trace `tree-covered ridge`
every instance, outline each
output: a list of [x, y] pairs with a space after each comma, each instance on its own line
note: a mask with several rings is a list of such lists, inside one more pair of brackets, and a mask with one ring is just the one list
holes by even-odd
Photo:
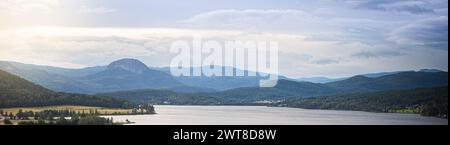
[[145, 103], [160, 104], [183, 105], [210, 105], [229, 104], [233, 104], [230, 100], [213, 96], [207, 93], [181, 93], [168, 90], [143, 89], [141, 90], [123, 91], [108, 93], [101, 94], [97, 94], [97, 96], [109, 96], [121, 99], [125, 99], [130, 101], [134, 103]]
[[82, 105], [87, 106], [110, 107], [124, 107], [128, 106], [127, 101], [122, 100], [108, 97], [98, 97], [86, 95], [78, 94], [60, 93], [54, 92], [41, 86], [32, 83], [26, 80], [6, 72], [0, 70], [0, 108], [17, 107], [28, 107], [41, 106], [64, 105]]
[[53, 93], [52, 91], [21, 78], [8, 73], [4, 71], [0, 70], [0, 92], [2, 92], [0, 95], [5, 95], [5, 93], [7, 93], [11, 92], [10, 97], [23, 96], [45, 96]]
[[410, 113], [421, 114], [425, 116], [432, 116], [444, 118], [448, 118], [448, 87], [438, 87], [436, 88], [426, 88], [407, 90], [385, 91], [380, 92], [360, 93], [341, 95], [306, 98], [300, 98], [288, 100], [276, 105], [282, 106], [311, 109], [348, 110], [378, 112], [403, 113]]
[[219, 92], [199, 93], [182, 93], [164, 90], [154, 90], [150, 89], [116, 92], [101, 94], [103, 95], [115, 97], [141, 103], [145, 103], [150, 102], [156, 104], [160, 104], [164, 102], [164, 104], [202, 105], [206, 104], [210, 105], [217, 104], [251, 104], [257, 102], [274, 102], [294, 98], [304, 98], [331, 95], [357, 93], [410, 89], [421, 88], [430, 88], [435, 87], [448, 86], [448, 72], [401, 72], [391, 75], [387, 75], [376, 78], [370, 78], [363, 76], [357, 76], [341, 81], [331, 83], [323, 84], [285, 80], [279, 80], [277, 85], [273, 88], [247, 87], [228, 90]]
[[97, 96], [109, 96], [127, 100], [138, 103], [142, 103], [149, 102], [155, 104], [189, 105], [229, 105], [231, 104], [236, 105], [249, 104], [261, 100], [282, 100], [298, 96], [311, 96], [315, 94], [329, 94], [335, 91], [334, 90], [323, 85], [305, 82], [297, 82], [284, 80], [280, 80], [277, 86], [272, 88], [248, 87], [229, 90], [220, 92], [200, 93], [183, 93], [166, 90], [159, 90], [149, 89], [125, 91], [116, 92], [100, 94]]
[[407, 89], [422, 88], [435, 87], [448, 86], [448, 72], [419, 72], [409, 71], [407, 72], [402, 72], [390, 75], [386, 75], [381, 77], [373, 78], [368, 77], [360, 75], [352, 77], [348, 79], [340, 81], [325, 84], [328, 86], [339, 90], [346, 93], [358, 92], [379, 91], [394, 90]]

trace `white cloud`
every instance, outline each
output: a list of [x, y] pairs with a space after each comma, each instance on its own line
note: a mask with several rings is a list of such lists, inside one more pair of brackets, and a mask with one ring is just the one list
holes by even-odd
[[202, 27], [228, 29], [253, 30], [279, 30], [296, 28], [301, 29], [307, 29], [305, 24], [309, 24], [312, 22], [317, 22], [313, 19], [318, 19], [305, 12], [298, 10], [279, 10], [275, 9], [263, 10], [250, 9], [244, 10], [235, 10], [232, 9], [228, 10], [220, 10], [208, 12], [196, 15], [188, 19], [179, 22], [185, 24], [190, 25], [194, 27]]
[[111, 8], [101, 7], [99, 7], [91, 8], [87, 6], [81, 6], [81, 10], [78, 12], [83, 13], [109, 13], [116, 12], [116, 10]]
[[448, 16], [442, 16], [440, 17], [432, 18], [428, 18], [416, 21], [416, 22], [408, 24], [398, 28], [390, 33], [388, 39], [400, 45], [414, 47], [431, 48], [435, 48], [439, 49], [448, 50]]
[[194, 33], [198, 33], [205, 34], [204, 37], [230, 37], [235, 36], [240, 33], [232, 31], [198, 30], [169, 29], [155, 28], [144, 29], [122, 28], [80, 28], [48, 27], [38, 27], [36, 28], [26, 28], [14, 30], [0, 31], [0, 59], [23, 62], [29, 62], [68, 67], [74, 67], [93, 66], [101, 64], [106, 64], [117, 59], [124, 58], [135, 58], [140, 59], [152, 66], [167, 66], [173, 56], [163, 49], [168, 49], [173, 41], [184, 39], [189, 40]]
[[360, 9], [365, 9], [379, 11], [394, 12], [405, 13], [421, 15], [428, 14], [435, 14], [437, 9], [443, 8], [441, 7], [447, 4], [448, 6], [448, 1], [444, 0], [344, 0], [347, 2], [355, 5], [355, 8]]
[[60, 0], [3, 0], [1, 1], [0, 2], [0, 12], [10, 14], [16, 14], [35, 13], [46, 13], [51, 12], [54, 8], [60, 4]]
[[[150, 66], [163, 66], [170, 61], [171, 56], [166, 52], [170, 43], [176, 40], [191, 40], [193, 34], [202, 34], [206, 39], [221, 40], [247, 40], [280, 41], [280, 71], [284, 74], [292, 76], [339, 76], [376, 71], [405, 70], [430, 67], [448, 70], [448, 49], [441, 49], [448, 47], [448, 2], [444, 0], [368, 0], [302, 1], [294, 5], [289, 1], [268, 0], [270, 5], [256, 5], [247, 1], [227, 0], [228, 5], [208, 5], [199, 0], [195, 8], [188, 8], [180, 10], [172, 9], [171, 4], [165, 2], [143, 1], [138, 0], [113, 3], [102, 1], [19, 0], [1, 0], [0, 5], [0, 19], [5, 20], [0, 23], [0, 59], [74, 67], [104, 64], [122, 57], [132, 57], [141, 59]], [[1, 26], [21, 26], [25, 27], [44, 26], [50, 27], [6, 29]], [[180, 1], [180, 6], [196, 3]], [[235, 6], [236, 1], [243, 5]], [[104, 26], [111, 26], [117, 28], [109, 28]], [[171, 28], [156, 28], [159, 26]], [[141, 13], [148, 10], [150, 13]]]
[[308, 12], [297, 10], [278, 10], [274, 9], [264, 10], [258, 10], [250, 9], [248, 10], [220, 10], [203, 13], [193, 16], [188, 19], [181, 21], [183, 26], [189, 26], [195, 28], [225, 29], [230, 30], [238, 30], [250, 33], [258, 32], [275, 33], [281, 33], [301, 35], [306, 36], [308, 40], [322, 41], [330, 41], [351, 42], [355, 41], [369, 43], [378, 43], [383, 40], [383, 36], [394, 28], [406, 22], [400, 20], [396, 21], [385, 20], [367, 17], [355, 16], [342, 16], [336, 12], [335, 14], [326, 13], [326, 16], [322, 16], [323, 12]]

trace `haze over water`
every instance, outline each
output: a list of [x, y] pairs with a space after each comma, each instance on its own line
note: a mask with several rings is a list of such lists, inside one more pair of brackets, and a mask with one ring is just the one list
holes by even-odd
[[158, 114], [154, 115], [122, 116], [114, 116], [114, 121], [124, 121], [127, 119], [134, 123], [134, 125], [448, 125], [448, 120], [431, 117], [425, 117], [414, 114], [371, 113], [367, 112], [351, 111], [319, 110], [312, 110], [293, 108], [274, 107], [252, 106], [156, 106], [156, 110]]

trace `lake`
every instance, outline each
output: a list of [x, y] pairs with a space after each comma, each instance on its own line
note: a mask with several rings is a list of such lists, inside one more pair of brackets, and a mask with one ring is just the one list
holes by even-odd
[[136, 123], [133, 125], [448, 125], [448, 120], [431, 117], [425, 117], [414, 114], [373, 113], [368, 112], [352, 111], [318, 110], [312, 110], [293, 108], [255, 106], [155, 106], [156, 110], [158, 114], [154, 115], [139, 115], [117, 116], [112, 116], [115, 122], [129, 120]]

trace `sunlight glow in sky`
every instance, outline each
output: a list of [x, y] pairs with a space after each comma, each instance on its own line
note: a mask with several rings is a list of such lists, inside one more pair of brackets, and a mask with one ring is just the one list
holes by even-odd
[[280, 42], [280, 74], [294, 77], [322, 76], [337, 77], [372, 72], [406, 70], [415, 70], [425, 68], [433, 68], [448, 71], [448, 0], [277, 0], [217, 0], [213, 2], [208, 0], [83, 0], [1, 0], [0, 5], [0, 60], [74, 68], [107, 64], [112, 61], [126, 57], [138, 58], [151, 67], [168, 66], [173, 55], [167, 52], [172, 41], [190, 39], [193, 34], [200, 34], [208, 39], [221, 40], [259, 40]]

